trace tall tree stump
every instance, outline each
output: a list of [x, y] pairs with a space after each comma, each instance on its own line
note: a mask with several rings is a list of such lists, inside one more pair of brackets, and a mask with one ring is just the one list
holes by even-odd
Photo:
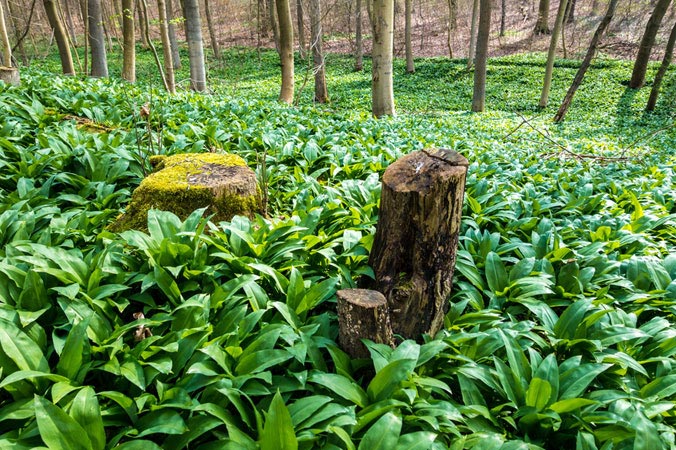
[[457, 152], [443, 149], [416, 151], [396, 161], [385, 172], [383, 178], [379, 220], [369, 262], [375, 273], [375, 281], [366, 286], [380, 291], [387, 299], [393, 332], [403, 337], [419, 340], [422, 334], [434, 335], [442, 327], [452, 286], [468, 161]]
[[339, 341], [341, 348], [353, 358], [365, 358], [369, 356], [368, 350], [361, 340], [368, 339], [378, 343], [392, 345], [394, 340], [390, 320], [386, 298], [378, 291], [364, 289], [346, 289], [337, 291], [337, 306], [339, 325]]
[[12, 67], [8, 67], [0, 66], [0, 80], [4, 81], [7, 84], [18, 86], [20, 85], [20, 73], [18, 68]]

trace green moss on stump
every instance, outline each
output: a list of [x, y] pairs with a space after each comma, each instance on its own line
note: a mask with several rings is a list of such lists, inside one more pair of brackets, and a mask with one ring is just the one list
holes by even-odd
[[261, 198], [255, 174], [241, 157], [235, 155], [207, 153], [202, 154], [190, 153], [168, 156], [154, 156], [149, 159], [155, 171], [142, 181], [132, 195], [132, 199], [125, 213], [111, 226], [111, 230], [116, 232], [132, 229], [139, 229], [143, 230], [147, 228], [147, 211], [152, 208], [170, 211], [185, 220], [196, 208], [209, 207], [207, 214], [214, 214], [213, 221], [228, 221], [235, 215], [245, 215], [251, 217], [256, 213], [261, 211]]

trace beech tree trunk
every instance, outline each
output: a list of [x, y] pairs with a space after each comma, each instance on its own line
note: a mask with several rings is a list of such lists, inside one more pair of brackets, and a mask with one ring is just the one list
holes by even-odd
[[211, 47], [213, 52], [216, 59], [220, 59], [220, 52], [215, 27], [213, 22], [211, 13], [209, 0], [204, 0], [206, 18], [207, 20], [207, 26], [209, 31]]
[[356, 19], [355, 28], [355, 65], [354, 67], [355, 71], [363, 71], [363, 47], [362, 24], [362, 0], [356, 0], [355, 21]]
[[136, 81], [135, 66], [135, 45], [136, 39], [134, 21], [134, 4], [133, 0], [122, 0], [122, 11], [123, 41], [123, 61], [122, 78], [132, 83]]
[[108, 71], [105, 42], [101, 6], [101, 0], [88, 0], [88, 5], [87, 9], [88, 13], [88, 37], [91, 54], [91, 77], [108, 77]]
[[202, 92], [206, 90], [207, 86], [202, 34], [201, 29], [201, 21], [198, 0], [183, 0], [184, 10], [186, 38], [188, 44], [191, 85], [191, 89], [198, 92]]
[[2, 1], [0, 1], [0, 43], [2, 46], [2, 55], [3, 63], [5, 67], [10, 68], [13, 66], [12, 61], [12, 51], [10, 43], [6, 24], [5, 17], [4, 9], [2, 5]]
[[656, 105], [663, 78], [667, 70], [670, 66], [676, 41], [676, 22], [671, 30], [667, 43], [664, 56], [661, 64], [655, 76], [649, 99], [646, 108], [649, 111], [653, 111]]
[[655, 6], [646, 26], [646, 28], [639, 45], [639, 50], [634, 65], [630, 82], [628, 87], [636, 89], [643, 86], [650, 56], [656, 37], [658, 31], [663, 18], [672, 0], [657, 0]]
[[539, 104], [539, 108], [544, 108], [547, 106], [553, 71], [553, 67], [556, 54], [556, 49], [559, 35], [564, 21], [568, 0], [560, 0], [559, 7], [556, 18], [554, 29], [552, 33], [547, 57], [545, 74], [543, 83], [543, 87]]
[[549, 9], [550, 5], [550, 0], [540, 0], [538, 8], [538, 15], [534, 31], [535, 34], [549, 34], [550, 30], [548, 24]]
[[171, 45], [169, 37], [168, 24], [166, 13], [166, 7], [165, 0], [157, 0], [159, 17], [160, 33], [163, 50], [163, 55], [165, 74], [166, 86], [168, 91], [173, 94], [175, 91], [175, 86], [174, 65], [172, 59], [172, 54]]
[[507, 9], [506, 0], [501, 0], [501, 6], [500, 25], [499, 37], [504, 37], [505, 33], [506, 10]]
[[143, 0], [136, 0], [137, 5], [136, 10], [137, 10], [139, 31], [141, 38], [142, 48], [146, 49], [150, 47], [150, 43], [148, 38], [147, 23], [147, 19], [145, 11], [143, 7], [139, 7]]
[[289, 104], [293, 104], [294, 92], [294, 61], [293, 46], [294, 42], [293, 35], [293, 28], [289, 0], [276, 0], [276, 6], [279, 28], [279, 51], [281, 64], [282, 78], [279, 101]]
[[447, 45], [449, 53], [449, 58], [453, 58], [453, 40], [455, 33], [457, 29], [457, 0], [447, 0], [449, 12], [448, 11], [447, 34]]
[[554, 122], [561, 122], [564, 118], [568, 110], [576, 91], [581, 84], [595, 54], [600, 40], [607, 28], [614, 15], [618, 0], [611, 0], [605, 15], [599, 25], [592, 38], [590, 45], [581, 65], [559, 109], [554, 117]]
[[75, 73], [72, 56], [68, 42], [68, 38], [65, 30], [59, 16], [56, 3], [56, 0], [43, 0], [46, 14], [51, 28], [52, 28], [59, 52], [63, 75], [74, 75]]
[[575, 9], [577, 1], [578, 0], [569, 0], [568, 3], [566, 10], [566, 24], [570, 24], [574, 23], [575, 19]]
[[414, 73], [415, 71], [411, 38], [412, 28], [412, 8], [413, 10], [412, 0], [405, 0], [405, 47], [406, 69], [406, 73]]
[[468, 161], [462, 155], [450, 150], [437, 149], [417, 151], [403, 157], [388, 167], [383, 176], [379, 220], [369, 262], [375, 273], [375, 279], [367, 288], [375, 289], [382, 293], [387, 300], [393, 332], [405, 339], [411, 338], [419, 341], [423, 333], [433, 336], [441, 329], [448, 306], [455, 263]]
[[491, 5], [491, 0], [480, 0], [480, 10], [479, 27], [477, 41], [477, 50], [474, 74], [474, 84], [472, 106], [472, 111], [477, 112], [483, 112], [485, 104], [485, 94], [488, 48], [488, 44], [490, 33]]
[[268, 0], [268, 5], [267, 9], [269, 14], [270, 26], [273, 32], [273, 36], [276, 48], [279, 54], [280, 50], [280, 35], [279, 24], [277, 19], [276, 10], [278, 7], [275, 0]]
[[304, 23], [304, 13], [303, 0], [297, 0], [296, 5], [297, 31], [298, 29], [298, 39], [299, 55], [301, 59], [304, 59], [306, 55], [306, 45]]
[[339, 326], [339, 341], [341, 348], [353, 358], [367, 358], [369, 354], [368, 350], [361, 340], [366, 339], [392, 346], [394, 342], [387, 302], [386, 298], [380, 292], [364, 289], [347, 289], [337, 291], [337, 307]]
[[176, 27], [174, 23], [173, 2], [172, 0], [166, 0], [166, 16], [168, 24], [168, 30], [170, 43], [171, 47], [172, 57], [172, 61], [174, 70], [179, 70], [181, 67], [181, 63], [179, 51], [179, 46], [176, 34]]
[[311, 43], [311, 47], [313, 56], [313, 60], [315, 84], [315, 100], [319, 103], [327, 103], [329, 99], [328, 96], [325, 74], [325, 63], [322, 45], [322, 39], [323, 37], [321, 19], [322, 15], [320, 0], [310, 0]]
[[467, 69], [470, 69], [474, 63], [475, 55], [475, 48], [477, 37], [477, 29], [479, 14], [479, 0], [473, 0], [472, 7], [472, 12], [470, 30], [470, 36], [468, 56], [467, 63]]
[[372, 113], [377, 117], [388, 115], [395, 115], [393, 84], [393, 45], [394, 23], [394, 0], [373, 0], [372, 5], [372, 80]]

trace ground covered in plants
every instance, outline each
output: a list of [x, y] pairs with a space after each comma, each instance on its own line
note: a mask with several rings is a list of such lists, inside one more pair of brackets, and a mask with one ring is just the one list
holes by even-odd
[[[406, 76], [398, 61], [395, 87], [399, 116], [376, 121], [369, 115], [370, 73], [353, 73], [348, 57], [328, 56], [330, 106], [315, 106], [299, 69], [298, 104], [292, 107], [276, 104], [279, 71], [274, 54], [231, 49], [224, 62], [211, 63], [211, 95], [162, 93], [149, 65], [134, 87], [118, 81], [55, 77], [53, 60], [22, 72], [22, 88], [0, 87], [0, 388], [0, 448], [239, 449], [667, 449], [676, 446], [676, 224], [674, 75], [669, 72], [662, 103], [653, 115], [642, 112], [649, 92], [627, 90], [630, 63], [596, 60], [563, 125], [550, 120], [577, 68], [576, 61], [561, 61], [556, 67], [550, 108], [536, 109], [545, 62], [541, 55], [514, 56], [489, 62], [487, 113], [469, 114], [472, 77], [461, 60], [429, 59], [417, 61], [417, 74]], [[352, 360], [338, 348], [335, 291], [372, 274], [366, 263], [378, 217], [379, 183], [384, 169], [399, 156], [422, 147], [452, 147], [470, 160], [454, 291], [443, 331], [420, 342], [404, 341], [396, 349], [370, 344], [370, 359]], [[205, 151], [233, 152], [255, 169], [268, 194], [268, 216], [214, 223], [203, 209], [182, 220], [168, 212], [150, 211], [146, 230], [115, 233], [108, 230], [149, 168], [149, 155]], [[151, 115], [139, 114], [146, 102]]]

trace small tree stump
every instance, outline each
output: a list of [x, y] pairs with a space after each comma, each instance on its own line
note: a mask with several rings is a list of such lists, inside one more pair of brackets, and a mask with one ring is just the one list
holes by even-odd
[[377, 343], [382, 343], [393, 346], [393, 334], [390, 324], [387, 300], [382, 294], [376, 291], [364, 289], [346, 289], [337, 291], [337, 306], [339, 325], [339, 340], [341, 348], [353, 358], [365, 358], [369, 356], [368, 350], [360, 339], [369, 339]]
[[422, 334], [434, 335], [442, 327], [452, 286], [468, 161], [456, 151], [438, 149], [417, 151], [401, 158], [387, 168], [383, 177], [379, 220], [369, 262], [375, 273], [375, 281], [366, 286], [380, 291], [387, 299], [393, 332], [405, 338], [420, 339]]
[[7, 84], [18, 86], [20, 85], [20, 73], [18, 69], [19, 68], [11, 67], [0, 66], [0, 80], [5, 82]]
[[236, 155], [207, 153], [202, 154], [190, 153], [167, 156], [152, 156], [150, 162], [156, 170], [143, 180], [133, 193], [131, 201], [125, 212], [109, 229], [116, 232], [132, 229], [147, 229], [147, 213], [149, 209], [154, 208], [173, 212], [183, 220], [198, 208], [208, 207], [207, 213], [214, 214], [213, 221], [222, 221], [229, 220], [235, 215], [243, 215], [251, 217], [257, 212], [261, 212], [261, 197], [255, 174], [246, 164], [242, 158]]

